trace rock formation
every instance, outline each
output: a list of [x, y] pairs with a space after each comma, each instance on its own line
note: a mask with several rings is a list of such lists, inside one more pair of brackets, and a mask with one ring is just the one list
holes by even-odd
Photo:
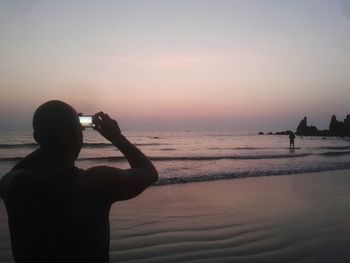
[[304, 117], [300, 122], [297, 128], [296, 134], [300, 136], [350, 136], [350, 115], [348, 114], [344, 120], [345, 121], [338, 121], [335, 115], [332, 116], [331, 119], [329, 126], [329, 130], [318, 130], [317, 127], [313, 126], [308, 126], [307, 123], [307, 117]]
[[289, 130], [284, 131], [276, 132], [275, 135], [288, 135], [293, 134], [293, 132]]
[[332, 116], [331, 121], [329, 125], [329, 131], [331, 135], [336, 136], [350, 136], [350, 115], [348, 114], [344, 120], [345, 121], [338, 121], [335, 115]]
[[300, 122], [298, 126], [297, 127], [296, 134], [300, 136], [310, 136], [315, 135], [319, 132], [316, 126], [308, 126], [307, 123], [307, 117], [305, 116]]
[[[295, 134], [299, 136], [342, 136], [340, 137], [349, 136], [350, 138], [350, 114], [348, 114], [344, 120], [345, 121], [338, 121], [335, 115], [332, 116], [331, 119], [329, 126], [329, 130], [318, 130], [316, 126], [308, 126], [307, 123], [307, 118], [306, 116], [302, 119], [297, 127], [296, 132]], [[286, 131], [282, 131], [274, 133], [276, 135], [289, 135], [294, 132], [287, 130]], [[267, 133], [267, 135], [273, 135], [272, 131]], [[264, 135], [264, 133], [259, 131], [259, 135]]]

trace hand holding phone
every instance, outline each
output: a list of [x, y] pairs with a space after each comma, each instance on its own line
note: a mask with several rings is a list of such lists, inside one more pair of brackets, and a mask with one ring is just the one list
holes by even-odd
[[94, 125], [93, 128], [96, 130], [104, 137], [108, 140], [114, 142], [112, 143], [117, 143], [119, 140], [123, 138], [118, 123], [113, 119], [103, 112], [98, 112], [100, 113], [96, 113], [93, 117], [93, 121]]
[[93, 115], [81, 115], [80, 117], [79, 115], [79, 120], [81, 125], [82, 125], [83, 128], [93, 128], [95, 126], [93, 122]]

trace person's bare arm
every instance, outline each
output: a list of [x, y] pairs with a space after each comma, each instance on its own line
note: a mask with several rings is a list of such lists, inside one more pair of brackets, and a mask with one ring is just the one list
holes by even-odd
[[101, 190], [101, 197], [108, 200], [112, 203], [117, 201], [130, 199], [136, 196], [142, 192], [153, 183], [158, 180], [158, 174], [155, 168], [148, 158], [135, 146], [126, 139], [122, 134], [116, 121], [112, 119], [106, 114], [100, 112], [94, 117], [95, 128], [100, 134], [112, 143], [125, 155], [131, 167], [130, 169], [124, 170], [112, 167], [104, 166], [99, 166], [93, 167], [85, 171], [85, 178], [96, 186]]

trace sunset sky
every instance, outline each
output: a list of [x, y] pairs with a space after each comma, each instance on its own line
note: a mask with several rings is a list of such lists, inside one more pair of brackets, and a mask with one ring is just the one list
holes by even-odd
[[66, 1], [2, 0], [0, 4], [0, 130], [19, 130], [30, 129], [31, 118], [36, 107], [49, 99], [60, 99], [69, 103], [79, 111], [90, 114], [103, 110], [118, 120], [124, 130], [275, 130], [295, 129], [300, 119], [307, 115], [310, 123], [322, 129], [327, 128], [331, 115], [336, 114], [339, 119], [343, 119], [350, 109], [350, 1], [322, 0], [309, 1], [263, 0], [256, 1], [248, 0], [184, 0]]

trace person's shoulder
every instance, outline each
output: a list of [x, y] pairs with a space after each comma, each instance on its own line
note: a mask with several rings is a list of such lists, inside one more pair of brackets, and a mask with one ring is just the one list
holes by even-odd
[[118, 175], [122, 175], [125, 171], [114, 167], [106, 166], [95, 166], [85, 170], [79, 169], [77, 170], [79, 170], [77, 174], [77, 180], [78, 186], [79, 186], [87, 190], [87, 189], [91, 188], [92, 189], [97, 189], [102, 186], [105, 186], [107, 178], [112, 175], [114, 176]]
[[82, 175], [84, 177], [89, 177], [100, 176], [107, 173], [122, 173], [124, 170], [114, 167], [108, 166], [104, 166], [100, 165], [102, 166], [94, 166], [85, 170], [81, 170], [80, 175]]
[[96, 203], [104, 203], [109, 205], [118, 201], [130, 199], [138, 195], [154, 182], [150, 180], [148, 174], [149, 170], [141, 168], [132, 168], [124, 170], [109, 166], [96, 166], [83, 171], [77, 181], [77, 189], [76, 193], [80, 196], [84, 196], [85, 199], [94, 199]]
[[14, 177], [24, 172], [24, 170], [20, 169], [16, 169], [18, 170], [12, 170], [6, 173], [0, 180], [0, 185], [2, 186], [8, 183], [10, 183], [10, 181], [12, 181]]
[[0, 180], [0, 197], [3, 199], [5, 199], [6, 196], [10, 185], [13, 180], [17, 175], [22, 174], [24, 170], [20, 169], [16, 169], [18, 170], [12, 170], [5, 174]]
[[100, 187], [105, 187], [105, 185], [110, 183], [111, 176], [113, 178], [117, 178], [119, 174], [119, 176], [123, 175], [125, 172], [124, 170], [109, 166], [95, 166], [84, 170], [79, 170], [77, 181], [78, 185], [86, 189], [90, 188], [95, 189], [102, 188]]
[[114, 180], [119, 178], [124, 172], [125, 171], [114, 167], [106, 166], [95, 166], [84, 170], [79, 169], [76, 177], [74, 189], [76, 200], [83, 200], [83, 203], [89, 202], [93, 199], [93, 203], [101, 205], [105, 204], [110, 205], [113, 201], [110, 195], [111, 189], [115, 184]]

